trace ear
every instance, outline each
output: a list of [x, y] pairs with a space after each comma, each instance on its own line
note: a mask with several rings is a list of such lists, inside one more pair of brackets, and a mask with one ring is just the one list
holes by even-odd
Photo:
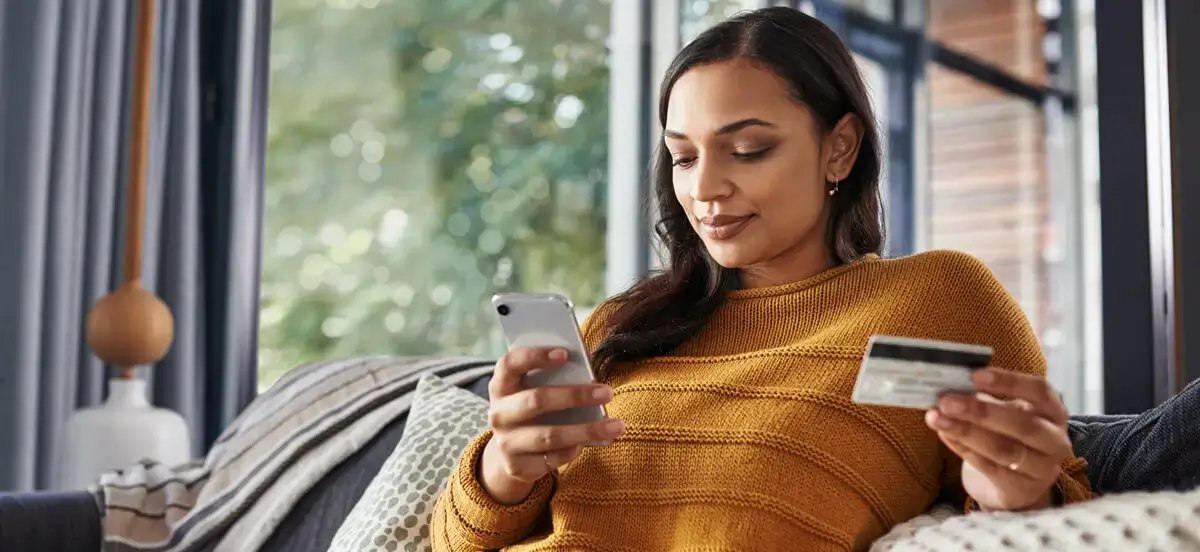
[[825, 180], [829, 182], [839, 182], [847, 178], [857, 159], [863, 135], [863, 122], [855, 113], [849, 113], [842, 117], [831, 131], [824, 136], [823, 147], [825, 154]]

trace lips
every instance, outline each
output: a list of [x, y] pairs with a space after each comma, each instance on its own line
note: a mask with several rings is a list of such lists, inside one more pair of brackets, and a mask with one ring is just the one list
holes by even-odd
[[698, 219], [701, 231], [709, 238], [716, 241], [730, 240], [740, 233], [754, 217], [751, 215], [723, 215], [722, 214], [705, 216]]

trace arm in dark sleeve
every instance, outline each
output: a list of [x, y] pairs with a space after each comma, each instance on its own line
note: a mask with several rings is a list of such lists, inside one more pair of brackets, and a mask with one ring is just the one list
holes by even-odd
[[1105, 416], [1075, 416], [1070, 423], [1071, 437], [1076, 453], [1088, 461], [1088, 478], [1097, 493], [1164, 490], [1168, 489], [1185, 490], [1200, 487], [1200, 379], [1188, 385], [1183, 391], [1150, 411], [1137, 415]]

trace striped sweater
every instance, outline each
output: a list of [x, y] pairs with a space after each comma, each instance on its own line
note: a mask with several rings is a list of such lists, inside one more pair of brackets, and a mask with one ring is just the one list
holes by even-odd
[[[982, 344], [994, 347], [997, 367], [1045, 376], [1046, 366], [1037, 341], [1021, 310], [981, 261], [961, 253], [933, 252], [890, 261], [871, 256], [790, 285], [734, 292], [699, 335], [670, 354], [617, 367], [610, 415], [626, 420], [627, 432], [611, 446], [591, 449], [538, 484], [526, 502], [512, 506], [494, 503], [476, 481], [477, 462], [490, 435], [481, 435], [468, 448], [433, 516], [434, 550], [780, 550], [832, 551], [863, 550], [895, 525], [923, 513], [940, 497], [965, 502], [959, 478], [961, 463], [923, 423], [923, 411], [853, 404], [849, 398], [869, 335], [888, 334]], [[1069, 501], [1090, 497], [1082, 460], [1066, 464], [1058, 485]], [[604, 337], [606, 306], [591, 316], [584, 335], [591, 348]]]

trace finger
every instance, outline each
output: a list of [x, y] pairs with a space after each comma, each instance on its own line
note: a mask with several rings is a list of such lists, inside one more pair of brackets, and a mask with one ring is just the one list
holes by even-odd
[[1005, 402], [958, 394], [949, 394], [939, 398], [937, 411], [948, 417], [1009, 438], [1028, 447], [1042, 452], [1048, 455], [1059, 455], [1064, 445], [1064, 437], [1062, 429], [1049, 420], [1042, 417], [1023, 401]]
[[543, 414], [581, 406], [593, 406], [607, 404], [614, 394], [610, 386], [603, 384], [590, 385], [549, 386], [527, 389], [493, 400], [489, 412], [489, 421], [492, 428], [508, 428], [528, 423]]
[[[1010, 466], [1018, 466], [1016, 472], [1026, 478], [1036, 479], [1042, 472], [1042, 466], [1053, 462], [1050, 457], [1009, 437], [992, 432], [970, 423], [949, 418], [934, 409], [926, 414], [927, 423], [943, 437], [954, 441], [954, 452], [965, 459], [964, 450], [975, 456], [1002, 467], [1007, 471], [1013, 471]], [[972, 464], [979, 468], [983, 466]]]
[[947, 434], [939, 433], [939, 437], [942, 441], [951, 451], [990, 479], [995, 480], [1005, 477], [1023, 477], [1019, 471], [1015, 473], [1006, 466], [998, 463], [972, 449], [964, 443]]
[[520, 378], [530, 371], [560, 366], [567, 361], [567, 352], [560, 348], [517, 348], [504, 355], [497, 363], [493, 373], [492, 379], [489, 383], [489, 394], [494, 400], [517, 392], [523, 389]]
[[1020, 373], [994, 368], [987, 368], [974, 372], [973, 379], [978, 389], [990, 394], [1011, 399], [1020, 399], [1026, 401], [1034, 411], [1058, 425], [1067, 424], [1068, 412], [1059, 395], [1045, 378], [1041, 376]]
[[531, 453], [519, 455], [512, 458], [505, 468], [508, 475], [522, 481], [533, 482], [573, 460], [582, 450], [583, 446], [577, 446], [553, 450], [542, 453]]
[[611, 440], [620, 436], [625, 430], [624, 422], [619, 419], [607, 419], [585, 424], [559, 426], [522, 426], [504, 432], [499, 446], [502, 452], [512, 455], [518, 455], [535, 453], [539, 455], [545, 452], [578, 446], [593, 442]]
[[548, 470], [556, 470], [576, 458], [583, 451], [583, 446], [578, 445], [576, 446], [553, 450], [537, 456], [537, 460], [542, 462], [546, 466]]

